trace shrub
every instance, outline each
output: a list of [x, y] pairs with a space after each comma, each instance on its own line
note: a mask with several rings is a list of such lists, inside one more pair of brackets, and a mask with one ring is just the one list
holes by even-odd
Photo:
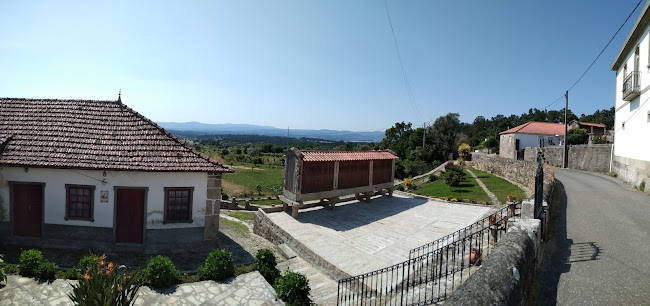
[[285, 302], [288, 306], [299, 305], [310, 305], [309, 293], [310, 291], [309, 282], [305, 276], [299, 273], [286, 271], [283, 276], [277, 279], [275, 283], [275, 288], [278, 298]]
[[230, 252], [224, 250], [216, 249], [209, 253], [205, 261], [205, 265], [198, 268], [198, 275], [200, 280], [222, 280], [229, 277], [234, 275], [234, 267], [231, 256]]
[[403, 185], [398, 185], [397, 187], [396, 185], [396, 190], [400, 191], [404, 191], [405, 190]]
[[454, 161], [448, 161], [445, 165], [445, 171], [448, 167], [453, 166], [454, 166]]
[[223, 193], [222, 194], [222, 200], [228, 200], [229, 198], [229, 196], [227, 194]]
[[404, 180], [404, 184], [407, 189], [410, 190], [413, 188], [414, 184], [413, 180], [410, 178], [405, 178]]
[[638, 188], [639, 188], [640, 191], [644, 192], [645, 190], [646, 185], [645, 181], [641, 181], [641, 183], [640, 183]]
[[255, 259], [255, 268], [265, 279], [269, 284], [274, 284], [275, 280], [279, 275], [279, 272], [276, 268], [277, 263], [276, 258], [272, 251], [268, 249], [262, 249], [257, 252]]
[[42, 263], [43, 259], [42, 252], [39, 250], [30, 249], [22, 252], [19, 258], [19, 264], [20, 274], [28, 277], [35, 276], [38, 268], [41, 263]]
[[463, 143], [458, 147], [458, 151], [460, 158], [466, 158], [468, 155], [469, 157], [470, 149], [471, 149], [469, 145], [465, 143]]
[[41, 280], [50, 280], [55, 278], [55, 274], [58, 270], [58, 265], [52, 262], [45, 260], [39, 264], [35, 276]]
[[4, 265], [3, 269], [5, 274], [7, 275], [11, 274], [15, 274], [18, 273], [18, 265], [14, 264], [7, 263], [3, 263]]
[[464, 179], [464, 174], [462, 168], [453, 165], [447, 167], [445, 172], [441, 175], [444, 179], [446, 184], [452, 187], [455, 187], [460, 185], [460, 184]]
[[90, 255], [85, 257], [80, 260], [77, 265], [72, 268], [68, 269], [65, 273], [65, 278], [70, 279], [79, 279], [83, 277], [86, 272], [94, 265], [95, 265], [100, 256], [95, 254]]
[[613, 171], [610, 171], [608, 174], [612, 177], [617, 177], [617, 173]]
[[606, 137], [605, 135], [602, 135], [598, 136], [594, 136], [592, 141], [594, 145], [595, 144], [606, 144]]
[[433, 182], [437, 181], [438, 177], [436, 174], [431, 174], [429, 177], [429, 181], [432, 182]]
[[168, 257], [159, 255], [149, 259], [146, 267], [143, 272], [143, 276], [146, 283], [154, 287], [159, 288], [165, 288], [175, 284], [178, 278], [179, 273], [174, 264]]
[[95, 260], [78, 284], [72, 284], [72, 292], [68, 295], [75, 305], [133, 305], [137, 296], [137, 292], [142, 285], [142, 280], [139, 273], [136, 272], [128, 274], [124, 266], [117, 267], [111, 262], [105, 262], [106, 256], [102, 255]]
[[7, 279], [7, 277], [5, 273], [5, 264], [3, 259], [1, 258], [5, 255], [1, 254], [0, 255], [0, 282], [8, 280]]

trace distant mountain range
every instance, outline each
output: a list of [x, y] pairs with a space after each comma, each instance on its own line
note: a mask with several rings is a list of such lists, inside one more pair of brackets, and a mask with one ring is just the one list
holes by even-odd
[[[157, 122], [158, 125], [170, 131], [189, 131], [217, 135], [226, 135], [230, 134], [239, 135], [254, 135], [277, 136], [287, 136], [287, 130], [269, 126], [264, 126], [249, 124], [209, 124], [197, 122], [186, 122], [182, 123], [170, 122]], [[366, 142], [379, 142], [384, 138], [385, 133], [380, 131], [360, 132], [322, 129], [318, 130], [300, 129], [289, 129], [289, 136], [295, 138], [314, 138], [326, 140], [337, 141]]]

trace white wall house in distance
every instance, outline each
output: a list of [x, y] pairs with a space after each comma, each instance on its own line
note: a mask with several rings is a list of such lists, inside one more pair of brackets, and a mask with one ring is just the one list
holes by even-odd
[[[643, 181], [650, 186], [650, 101], [650, 60], [650, 13], [649, 8], [650, 2], [647, 2], [633, 28], [626, 40], [612, 66], [611, 70], [616, 72], [615, 119], [614, 155], [612, 164], [613, 170], [624, 180], [638, 186]], [[646, 188], [646, 192], [650, 192], [650, 188]]]
[[219, 207], [221, 195], [221, 175], [225, 172], [233, 172], [232, 168], [206, 158], [148, 119], [123, 104], [120, 99], [115, 101], [61, 100], [0, 98], [0, 218], [0, 241], [19, 244], [94, 247], [149, 249], [172, 248], [216, 239], [218, 233]]

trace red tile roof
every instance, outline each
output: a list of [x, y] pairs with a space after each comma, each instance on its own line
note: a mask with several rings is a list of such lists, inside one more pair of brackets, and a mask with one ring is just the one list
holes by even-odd
[[232, 168], [209, 159], [185, 145], [177, 138], [150, 120], [118, 101], [60, 100], [38, 99], [0, 98], [0, 166], [21, 166], [116, 170], [200, 172], [233, 172]]
[[502, 132], [499, 134], [519, 133], [532, 134], [551, 135], [555, 135], [564, 136], [564, 131], [565, 127], [564, 124], [554, 123], [538, 122], [534, 122], [532, 121], [521, 125]]
[[388, 151], [316, 151], [306, 150], [300, 152], [303, 156], [303, 161], [350, 161], [373, 160], [382, 160], [397, 159], [399, 158]]
[[601, 124], [594, 123], [580, 122], [578, 121], [579, 124], [582, 125], [590, 126], [599, 127], [605, 128], [605, 125]]

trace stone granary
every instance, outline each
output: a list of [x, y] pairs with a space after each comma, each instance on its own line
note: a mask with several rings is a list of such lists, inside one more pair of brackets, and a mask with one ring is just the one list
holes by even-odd
[[355, 194], [357, 198], [363, 195], [368, 202], [375, 192], [386, 192], [391, 196], [394, 189], [394, 181], [395, 161], [398, 157], [388, 151], [301, 151], [292, 147], [286, 154], [284, 189], [284, 193], [281, 197], [285, 210], [291, 205], [293, 217], [297, 217], [299, 208], [303, 206], [303, 202], [313, 200], [328, 201], [332, 209], [342, 196]]
[[123, 104], [119, 98], [115, 101], [32, 99], [0, 98], [0, 241], [66, 247], [78, 247], [125, 248], [137, 250], [165, 249], [216, 239], [218, 232], [222, 172], [233, 172], [233, 169], [203, 156], [150, 120]]

